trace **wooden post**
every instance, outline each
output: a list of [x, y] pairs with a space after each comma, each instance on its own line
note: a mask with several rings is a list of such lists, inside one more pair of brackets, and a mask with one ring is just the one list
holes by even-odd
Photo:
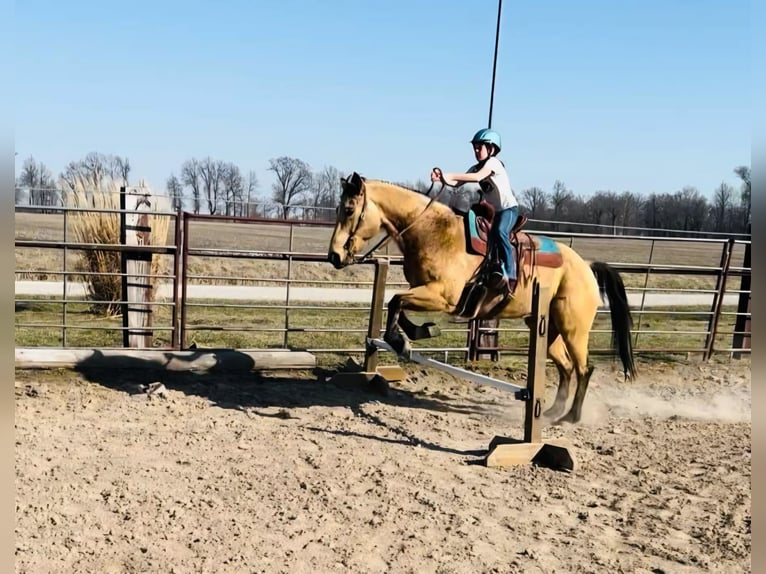
[[[385, 290], [389, 265], [389, 261], [385, 259], [375, 259], [374, 283], [373, 288], [373, 298], [371, 306], [367, 334], [369, 338], [380, 338], [382, 327], [383, 308], [385, 297]], [[378, 365], [378, 353], [377, 349], [368, 349], [365, 354], [364, 371], [371, 372], [375, 371]]]
[[[362, 384], [370, 384], [378, 393], [388, 394], [388, 382], [404, 380], [407, 375], [399, 365], [390, 365], [378, 366], [379, 353], [376, 347], [366, 346], [363, 366], [353, 365], [350, 371], [341, 371], [333, 375], [331, 382], [339, 386], [352, 388]], [[385, 296], [385, 292], [389, 263], [388, 259], [376, 259], [373, 292], [368, 325], [367, 339], [378, 339], [381, 335], [383, 324], [383, 312]]]
[[[152, 295], [151, 270], [152, 254], [148, 253], [125, 251], [121, 253], [123, 341], [123, 347], [140, 348], [151, 347], [152, 341], [151, 321], [152, 310], [149, 304]], [[149, 245], [151, 241], [151, 227], [149, 221], [149, 214], [151, 210], [150, 189], [143, 187], [129, 187], [123, 186], [120, 191], [121, 225], [120, 233], [121, 244], [127, 246]]]
[[577, 466], [569, 444], [563, 440], [554, 440], [542, 441], [542, 406], [545, 390], [545, 366], [547, 358], [547, 338], [549, 299], [549, 288], [541, 288], [535, 279], [533, 286], [532, 310], [534, 322], [530, 335], [528, 363], [527, 390], [529, 394], [528, 399], [525, 403], [525, 424], [523, 441], [506, 437], [497, 436], [491, 441], [485, 461], [487, 467], [501, 467], [534, 463], [559, 470], [573, 472]]
[[528, 352], [527, 379], [527, 388], [529, 392], [529, 401], [525, 409], [524, 442], [541, 442], [541, 421], [542, 405], [545, 393], [545, 366], [547, 358], [548, 302], [549, 288], [541, 289], [536, 281], [533, 286], [532, 305], [535, 321], [535, 327], [530, 332]]

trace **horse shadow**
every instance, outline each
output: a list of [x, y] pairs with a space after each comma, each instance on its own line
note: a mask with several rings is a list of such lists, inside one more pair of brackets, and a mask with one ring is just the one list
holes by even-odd
[[[169, 370], [159, 367], [156, 361], [129, 356], [106, 355], [97, 350], [74, 368], [86, 381], [128, 394], [146, 394], [161, 385], [168, 391], [174, 391], [208, 400], [211, 406], [245, 412], [251, 418], [255, 416], [292, 419], [291, 410], [317, 406], [349, 408], [355, 416], [367, 422], [373, 427], [382, 428], [389, 437], [343, 430], [306, 426], [307, 430], [426, 448], [437, 451], [468, 456], [484, 456], [487, 451], [469, 451], [452, 449], [423, 439], [365, 410], [365, 406], [377, 403], [412, 409], [470, 414], [487, 412], [480, 403], [465, 403], [443, 396], [429, 396], [406, 388], [406, 384], [382, 391], [378, 383], [353, 385], [333, 383], [333, 375], [347, 370], [347, 365], [341, 364], [329, 367], [316, 367], [302, 371], [262, 371], [256, 369], [253, 359], [248, 354], [227, 350], [226, 366], [214, 364], [203, 370]], [[168, 351], [166, 359], [191, 363], [210, 353], [210, 349], [180, 357]], [[479, 461], [467, 461], [472, 465]]]

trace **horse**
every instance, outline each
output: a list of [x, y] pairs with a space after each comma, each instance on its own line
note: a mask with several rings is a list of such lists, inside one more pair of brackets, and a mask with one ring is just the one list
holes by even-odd
[[[388, 305], [387, 322], [383, 339], [405, 359], [411, 351], [410, 340], [431, 336], [433, 331], [414, 324], [405, 314], [407, 310], [443, 313], [455, 315], [467, 284], [473, 279], [485, 260], [484, 256], [468, 249], [463, 216], [444, 204], [425, 194], [382, 180], [367, 179], [354, 172], [350, 176], [341, 178], [342, 191], [327, 259], [337, 270], [358, 261], [362, 248], [383, 232], [396, 241], [403, 256], [403, 271], [410, 288], [393, 296]], [[604, 262], [588, 262], [566, 244], [554, 242], [561, 255], [558, 266], [541, 266], [532, 257], [530, 262], [519, 265], [516, 289], [495, 317], [509, 319], [522, 318], [531, 329], [533, 283], [547, 289], [550, 296], [548, 312], [548, 355], [558, 368], [559, 382], [553, 405], [543, 413], [546, 419], [555, 423], [577, 423], [581, 419], [582, 407], [594, 366], [588, 364], [589, 337], [598, 309], [604, 297], [608, 297], [612, 327], [612, 343], [622, 362], [625, 380], [633, 379], [636, 374], [631, 338], [632, 319], [623, 281], [616, 269]], [[575, 373], [577, 385], [571, 407], [567, 414], [563, 416], [570, 394], [570, 381]]]

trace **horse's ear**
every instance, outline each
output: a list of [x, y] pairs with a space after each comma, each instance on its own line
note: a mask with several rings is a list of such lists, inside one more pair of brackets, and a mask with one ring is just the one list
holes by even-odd
[[357, 172], [353, 172], [345, 182], [344, 187], [348, 188], [349, 193], [356, 195], [360, 194], [362, 191], [363, 183], [363, 179]]

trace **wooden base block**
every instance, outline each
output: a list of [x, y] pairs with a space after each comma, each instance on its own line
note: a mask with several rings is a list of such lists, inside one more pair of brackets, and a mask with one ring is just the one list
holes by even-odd
[[328, 382], [341, 388], [351, 390], [358, 390], [361, 388], [365, 388], [378, 394], [385, 396], [389, 395], [389, 388], [388, 381], [382, 376], [376, 372], [338, 372], [333, 375]]
[[397, 365], [387, 365], [385, 366], [378, 366], [376, 369], [377, 373], [381, 375], [385, 379], [390, 382], [395, 381], [402, 381], [407, 379], [407, 375], [403, 368]]
[[504, 437], [495, 437], [490, 444], [485, 461], [487, 467], [500, 467], [529, 464], [531, 463], [561, 471], [574, 472], [576, 468], [576, 463], [572, 451], [572, 446], [565, 440], [551, 440], [540, 442], [530, 443]]

